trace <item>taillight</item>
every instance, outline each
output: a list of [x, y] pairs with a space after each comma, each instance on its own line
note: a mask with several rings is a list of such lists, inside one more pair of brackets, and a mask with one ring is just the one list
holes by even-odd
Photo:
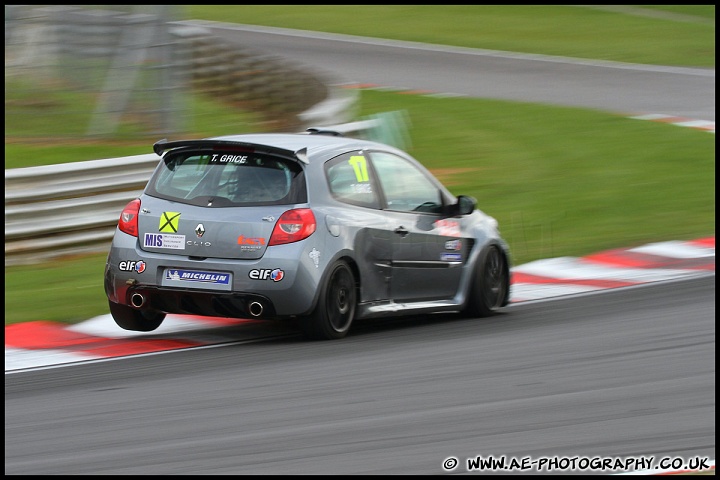
[[275, 226], [268, 244], [269, 246], [278, 245], [296, 242], [305, 239], [315, 232], [316, 228], [316, 221], [313, 213], [311, 209], [296, 209], [290, 210], [283, 213], [277, 222]]
[[138, 235], [138, 215], [141, 203], [140, 199], [135, 199], [127, 204], [121, 213], [118, 225], [119, 230], [130, 235], [137, 237]]

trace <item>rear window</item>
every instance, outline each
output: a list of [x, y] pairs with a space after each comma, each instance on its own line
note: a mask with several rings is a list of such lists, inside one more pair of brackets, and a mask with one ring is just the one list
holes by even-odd
[[181, 152], [166, 156], [148, 184], [146, 191], [149, 195], [193, 205], [222, 207], [227, 206], [245, 206], [305, 203], [307, 199], [303, 170], [297, 163], [267, 154], [211, 151], [213, 152]]

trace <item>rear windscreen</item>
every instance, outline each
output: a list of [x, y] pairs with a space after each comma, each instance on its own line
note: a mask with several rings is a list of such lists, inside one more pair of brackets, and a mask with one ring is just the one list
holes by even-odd
[[270, 205], [304, 203], [307, 199], [303, 170], [297, 163], [267, 154], [251, 153], [226, 153], [213, 151], [211, 152], [181, 152], [167, 155], [150, 181], [146, 193], [153, 196], [195, 205], [220, 207], [230, 206]]

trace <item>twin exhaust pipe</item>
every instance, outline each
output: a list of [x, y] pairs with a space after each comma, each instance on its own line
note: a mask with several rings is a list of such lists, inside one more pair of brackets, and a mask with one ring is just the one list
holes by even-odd
[[[264, 310], [264, 306], [260, 302], [256, 301], [251, 301], [248, 306], [248, 310], [251, 316], [256, 317], [261, 316]], [[137, 308], [141, 308], [146, 302], [146, 297], [140, 293], [133, 293], [130, 300], [133, 307]]]
[[138, 293], [134, 293], [131, 297], [131, 303], [133, 307], [138, 308], [142, 307], [144, 304], [146, 300], [144, 296], [142, 294]]
[[253, 301], [249, 303], [248, 309], [249, 313], [254, 317], [256, 317], [260, 316], [263, 312], [264, 308], [262, 304], [257, 301]]

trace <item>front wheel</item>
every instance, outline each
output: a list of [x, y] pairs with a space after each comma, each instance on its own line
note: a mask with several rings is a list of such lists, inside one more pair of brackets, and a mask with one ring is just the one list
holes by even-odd
[[494, 314], [497, 310], [507, 304], [509, 295], [509, 270], [506, 258], [497, 246], [493, 245], [485, 249], [478, 262], [464, 313], [468, 316], [475, 317], [487, 317]]
[[348, 264], [341, 260], [335, 263], [330, 270], [321, 290], [317, 305], [312, 313], [308, 316], [300, 319], [300, 327], [307, 338], [314, 339], [337, 339], [345, 337], [349, 330], [354, 317], [357, 300], [357, 291], [355, 277]]
[[126, 330], [146, 332], [153, 331], [159, 327], [166, 317], [165, 313], [154, 310], [138, 310], [125, 305], [119, 304], [109, 301], [110, 312], [117, 325]]

